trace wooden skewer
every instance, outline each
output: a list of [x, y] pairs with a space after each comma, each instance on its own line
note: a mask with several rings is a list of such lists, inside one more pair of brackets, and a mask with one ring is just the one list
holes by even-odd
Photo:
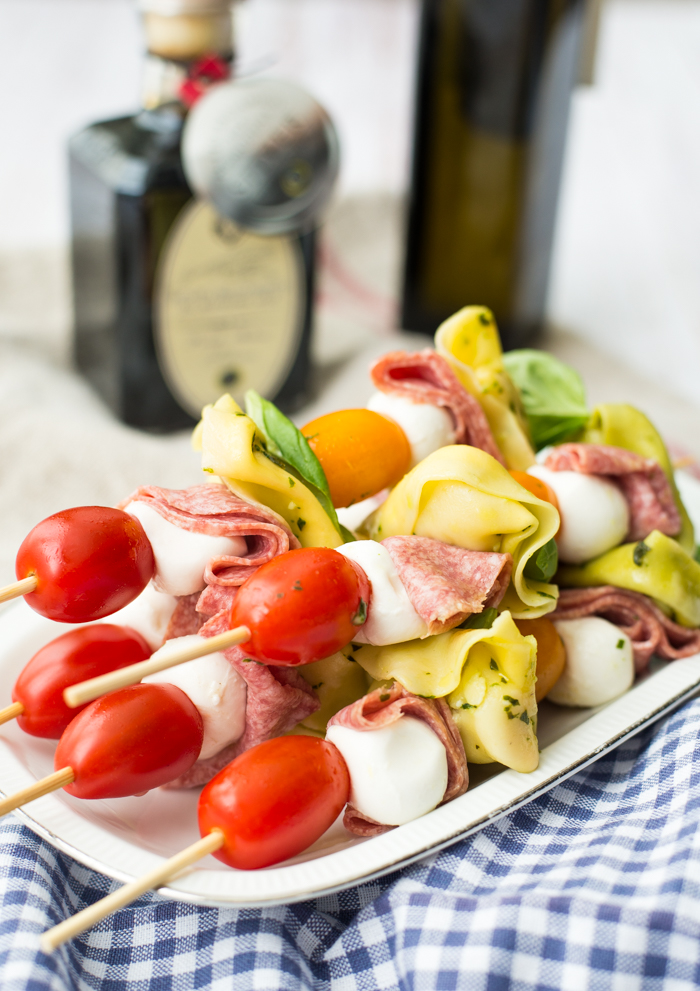
[[141, 681], [144, 677], [215, 652], [226, 649], [249, 640], [251, 635], [250, 630], [243, 625], [207, 639], [200, 643], [187, 647], [165, 652], [160, 656], [119, 669], [74, 685], [64, 690], [63, 697], [67, 707], [74, 708], [107, 693]]
[[16, 702], [0, 710], [0, 725], [10, 721], [20, 715], [26, 710], [23, 704], [19, 702]]
[[12, 812], [17, 808], [71, 783], [74, 779], [74, 773], [71, 767], [65, 767], [39, 780], [32, 785], [13, 794], [0, 802], [0, 817]]
[[167, 883], [180, 873], [203, 857], [219, 849], [224, 844], [224, 833], [216, 827], [204, 837], [145, 875], [141, 878], [131, 882], [44, 933], [41, 938], [41, 948], [43, 952], [50, 953], [64, 942], [95, 925], [108, 915], [130, 903], [147, 891], [161, 886]]
[[38, 583], [37, 577], [33, 574], [28, 577], [17, 581], [0, 589], [0, 603], [2, 603], [30, 593], [36, 590]]

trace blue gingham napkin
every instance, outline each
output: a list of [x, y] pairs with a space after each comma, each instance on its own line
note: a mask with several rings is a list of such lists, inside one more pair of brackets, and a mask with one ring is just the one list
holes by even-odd
[[379, 989], [506, 991], [601, 989], [690, 991], [700, 985], [700, 700], [691, 703], [537, 800], [421, 864], [340, 894], [294, 905], [252, 910], [199, 908], [147, 895], [48, 957], [38, 951], [39, 933], [113, 889], [117, 885], [57, 852], [11, 818], [0, 829], [0, 987], [3, 991], [89, 989], [108, 991], [188, 991], [199, 987], [240, 991], [373, 991]]

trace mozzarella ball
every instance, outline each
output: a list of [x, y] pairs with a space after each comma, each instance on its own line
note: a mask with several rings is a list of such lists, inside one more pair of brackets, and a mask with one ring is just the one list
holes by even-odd
[[557, 704], [573, 707], [589, 707], [603, 704], [623, 694], [633, 683], [635, 671], [631, 641], [617, 626], [599, 617], [586, 617], [572, 620], [555, 620], [554, 624], [565, 645], [566, 653], [566, 663], [563, 674], [546, 697]]
[[617, 546], [624, 541], [629, 529], [629, 507], [623, 494], [615, 484], [600, 476], [588, 475], [573, 471], [554, 471], [536, 464], [528, 469], [528, 473], [545, 481], [555, 492], [559, 505], [561, 527], [557, 539], [559, 557], [562, 562], [572, 564], [581, 564]]
[[381, 392], [375, 392], [366, 405], [369, 409], [389, 417], [396, 421], [405, 433], [411, 448], [412, 457], [411, 468], [437, 449], [455, 443], [455, 431], [452, 417], [446, 409], [428, 404], [414, 403], [406, 399], [385, 394]]
[[[217, 652], [150, 675], [142, 680], [147, 683], [166, 683], [174, 685], [183, 691], [197, 708], [203, 720], [204, 736], [199, 759], [207, 759], [241, 737], [245, 729], [247, 685], [245, 681], [226, 658], [223, 653]], [[182, 647], [187, 647], [207, 641], [198, 635], [191, 635], [167, 641], [153, 656], [162, 657]]]
[[363, 731], [337, 725], [329, 726], [326, 737], [339, 749], [347, 764], [351, 782], [351, 803], [362, 813], [380, 823], [391, 825], [401, 825], [421, 816], [435, 808], [443, 798], [448, 782], [447, 758], [445, 747], [432, 730], [421, 720], [403, 715], [397, 722], [379, 729]]
[[371, 594], [367, 620], [353, 638], [353, 642], [370, 644], [378, 646], [397, 643], [428, 636], [428, 627], [415, 610], [399, 577], [390, 554], [382, 544], [371, 540], [361, 540], [336, 547], [337, 551], [361, 566], [371, 583]]
[[129, 627], [137, 631], [147, 642], [152, 651], [163, 645], [167, 628], [177, 603], [177, 598], [173, 595], [158, 591], [150, 581], [140, 595], [125, 607], [100, 621]]
[[204, 572], [207, 565], [212, 559], [225, 556], [244, 556], [247, 552], [247, 545], [244, 537], [221, 537], [191, 532], [175, 525], [164, 518], [151, 506], [139, 501], [133, 501], [126, 506], [125, 511], [140, 521], [152, 546], [156, 567], [156, 571], [153, 581], [157, 590], [176, 596], [184, 596], [203, 590], [205, 585]]
[[358, 531], [369, 516], [379, 508], [389, 495], [389, 489], [384, 489], [375, 495], [356, 503], [351, 506], [339, 508], [336, 511], [339, 522], [348, 529], [353, 532]]

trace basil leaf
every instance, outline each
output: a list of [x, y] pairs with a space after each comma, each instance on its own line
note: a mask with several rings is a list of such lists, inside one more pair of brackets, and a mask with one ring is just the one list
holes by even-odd
[[339, 523], [323, 468], [299, 429], [271, 402], [252, 390], [247, 390], [245, 398], [246, 412], [265, 439], [267, 449], [264, 453], [268, 458], [307, 486], [318, 500], [345, 542], [355, 541], [353, 534]]
[[558, 552], [555, 540], [552, 538], [547, 542], [528, 561], [525, 566], [523, 574], [527, 578], [538, 581], [549, 582], [556, 572], [558, 565]]
[[492, 607], [488, 607], [480, 613], [475, 613], [468, 617], [459, 625], [459, 629], [487, 629], [491, 628], [498, 614], [498, 610]]
[[536, 450], [552, 444], [559, 444], [579, 432], [586, 424], [589, 417], [583, 383], [577, 372], [550, 354], [532, 349], [521, 349], [505, 353], [503, 357], [504, 364], [511, 378], [519, 390]]

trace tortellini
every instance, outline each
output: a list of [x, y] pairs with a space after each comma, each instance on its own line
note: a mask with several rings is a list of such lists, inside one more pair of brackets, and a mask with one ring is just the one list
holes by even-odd
[[552, 505], [539, 499], [516, 482], [506, 469], [487, 453], [466, 445], [452, 445], [436, 451], [411, 470], [392, 491], [370, 522], [370, 536], [379, 541], [393, 535], [420, 535], [472, 550], [510, 553], [513, 558], [513, 574], [511, 583], [502, 602], [502, 609], [509, 609], [516, 618], [535, 618], [554, 610], [558, 593], [557, 585], [529, 578], [524, 572], [529, 560], [553, 538], [559, 526], [559, 514]]
[[495, 440], [509, 468], [525, 471], [535, 460], [519, 395], [503, 364], [503, 355], [495, 319], [488, 308], [481, 306], [469, 306], [460, 310], [441, 324], [435, 335], [435, 346], [438, 353], [448, 361], [464, 388], [480, 402], [490, 426]]
[[673, 539], [656, 530], [642, 541], [624, 544], [605, 553], [581, 566], [561, 566], [557, 577], [564, 587], [582, 587], [608, 585], [629, 589], [652, 598], [681, 625], [693, 628], [700, 626], [700, 565]]
[[284, 518], [303, 546], [324, 546], [333, 548], [341, 544], [343, 539], [316, 497], [305, 485], [270, 458], [257, 438], [255, 424], [229, 395], [224, 395], [212, 406], [204, 407], [201, 421], [195, 431], [193, 443], [202, 450], [203, 470], [220, 477], [230, 490], [242, 498], [268, 507]]
[[539, 758], [536, 734], [536, 642], [534, 637], [521, 635], [508, 611], [495, 618], [492, 628], [455, 630], [425, 639], [383, 647], [367, 646], [355, 649], [353, 655], [370, 676], [378, 681], [399, 681], [409, 692], [426, 697], [446, 697], [463, 740], [468, 760], [477, 763], [500, 762], [518, 771], [531, 771], [537, 767]]

